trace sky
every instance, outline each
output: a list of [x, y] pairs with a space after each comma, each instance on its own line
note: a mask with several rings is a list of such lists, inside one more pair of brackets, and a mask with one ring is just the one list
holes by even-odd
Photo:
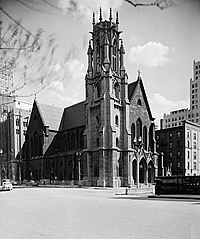
[[[26, 79], [26, 85], [20, 90], [16, 91], [16, 95], [20, 96], [23, 101], [33, 102], [34, 98], [43, 103], [58, 106], [64, 108], [81, 101], [85, 99], [85, 76], [87, 69], [87, 54], [88, 42], [91, 36], [92, 26], [92, 14], [94, 11], [97, 23], [99, 16], [99, 9], [101, 6], [103, 13], [103, 19], [108, 20], [109, 8], [112, 7], [114, 22], [116, 11], [119, 11], [119, 29], [124, 32], [120, 35], [123, 40], [125, 51], [125, 65], [128, 75], [130, 83], [137, 79], [138, 70], [140, 70], [142, 78], [153, 116], [157, 125], [164, 114], [177, 109], [189, 107], [189, 81], [193, 74], [193, 61], [200, 61], [200, 1], [196, 0], [175, 1], [178, 5], [162, 10], [156, 7], [139, 7], [135, 8], [127, 2], [122, 0], [48, 0], [49, 4], [54, 4], [56, 8], [51, 6], [43, 1], [35, 0], [31, 1], [19, 0], [0, 0], [0, 6], [10, 15], [16, 19], [20, 20], [24, 27], [33, 33], [40, 28], [43, 30], [43, 42], [47, 41], [52, 35], [54, 38], [55, 50], [53, 59], [50, 65], [43, 65], [39, 71], [37, 64], [41, 64], [42, 54], [33, 53], [31, 57], [30, 62], [26, 62], [27, 70]], [[14, 75], [14, 86], [18, 87], [23, 80], [24, 74], [17, 72]], [[11, 20], [1, 12], [1, 18], [5, 25]], [[36, 96], [26, 97], [34, 92], [38, 92]], [[44, 47], [43, 52], [50, 51], [48, 47]]]

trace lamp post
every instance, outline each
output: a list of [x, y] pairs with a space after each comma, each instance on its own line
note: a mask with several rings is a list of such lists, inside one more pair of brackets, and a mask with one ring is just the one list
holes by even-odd
[[76, 152], [76, 156], [78, 161], [78, 186], [81, 187], [81, 153], [80, 152]]
[[141, 136], [138, 138], [134, 138], [133, 143], [134, 148], [137, 162], [137, 187], [138, 189], [140, 185], [139, 182], [139, 165], [143, 150], [143, 145], [142, 138]]

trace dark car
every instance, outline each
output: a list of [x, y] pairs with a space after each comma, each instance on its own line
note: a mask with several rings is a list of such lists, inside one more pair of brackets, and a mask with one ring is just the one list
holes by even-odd
[[38, 182], [34, 181], [35, 180], [31, 180], [25, 185], [30, 186], [38, 186]]

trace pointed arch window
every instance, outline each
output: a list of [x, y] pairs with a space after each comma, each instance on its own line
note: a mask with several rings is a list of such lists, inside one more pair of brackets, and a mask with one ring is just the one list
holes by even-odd
[[118, 126], [119, 124], [119, 119], [117, 114], [115, 117], [115, 125]]
[[43, 155], [43, 146], [42, 141], [42, 137], [40, 134], [39, 139], [39, 156]]
[[119, 147], [119, 140], [117, 136], [116, 141], [116, 147]]
[[34, 156], [37, 156], [38, 154], [38, 134], [35, 130], [34, 137]]
[[112, 58], [113, 64], [113, 70], [116, 71], [117, 71], [117, 43], [116, 39], [114, 39], [113, 44], [113, 54]]
[[132, 123], [131, 128], [131, 146], [133, 149], [133, 143], [135, 136], [135, 125], [136, 124]]
[[118, 99], [120, 98], [120, 87], [118, 82], [114, 84], [115, 97]]
[[137, 136], [139, 139], [140, 135], [142, 138], [142, 122], [140, 118], [138, 118], [136, 122], [136, 128]]
[[137, 104], [137, 105], [142, 106], [142, 104], [141, 99], [138, 99]]
[[96, 85], [96, 92], [97, 94], [96, 93], [97, 98], [100, 98], [101, 92], [100, 82], [99, 81]]
[[100, 122], [99, 115], [97, 115], [96, 118], [97, 125], [99, 126]]
[[144, 149], [148, 150], [147, 149], [147, 128], [145, 125], [143, 128], [143, 135]]

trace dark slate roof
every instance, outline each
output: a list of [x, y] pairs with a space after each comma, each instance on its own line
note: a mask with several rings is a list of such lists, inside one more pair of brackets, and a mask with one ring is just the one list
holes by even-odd
[[128, 97], [129, 101], [130, 101], [134, 92], [138, 82], [136, 80], [135, 82], [128, 84]]
[[63, 112], [62, 120], [60, 125], [60, 129], [61, 131], [70, 129], [82, 126], [85, 126], [85, 101], [83, 101], [81, 102], [71, 106], [64, 109], [64, 114]]
[[63, 109], [58, 107], [53, 106], [40, 103], [36, 101], [35, 102], [36, 104], [41, 117], [43, 122], [44, 126], [49, 126], [49, 129], [56, 130], [60, 129], [59, 128], [60, 123], [63, 111]]
[[150, 119], [153, 120], [156, 118], [153, 118], [150, 108], [147, 97], [144, 87], [141, 77], [138, 77], [137, 81], [134, 82], [128, 85], [128, 98], [130, 102], [131, 100], [131, 99], [135, 91], [137, 85], [140, 84], [141, 89], [144, 99], [147, 109], [147, 110], [149, 114]]

